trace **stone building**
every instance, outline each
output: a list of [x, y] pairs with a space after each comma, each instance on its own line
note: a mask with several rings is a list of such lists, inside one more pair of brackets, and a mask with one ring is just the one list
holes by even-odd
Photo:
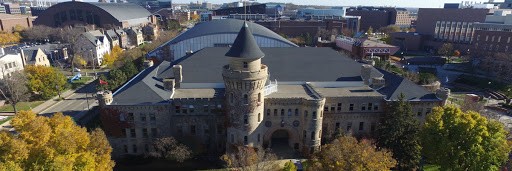
[[444, 104], [449, 91], [443, 89], [432, 93], [408, 80], [394, 74], [359, 63], [329, 48], [302, 48], [298, 47], [278, 48], [260, 48], [257, 43], [248, 26], [244, 23], [235, 40], [232, 47], [218, 47], [206, 48], [174, 62], [165, 61], [147, 68], [115, 92], [100, 92], [98, 96], [102, 112], [100, 116], [104, 129], [113, 148], [113, 157], [119, 157], [129, 154], [143, 154], [151, 151], [153, 138], [173, 136], [198, 152], [223, 153], [237, 145], [244, 145], [253, 147], [274, 148], [305, 153], [310, 153], [318, 150], [323, 141], [331, 139], [337, 131], [351, 132], [357, 135], [368, 135], [375, 131], [380, 116], [385, 110], [388, 103], [395, 100], [402, 94], [413, 104], [414, 111], [421, 121], [436, 106]]

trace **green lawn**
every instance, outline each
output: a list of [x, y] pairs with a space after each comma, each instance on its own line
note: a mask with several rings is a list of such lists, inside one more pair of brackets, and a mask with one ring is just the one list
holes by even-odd
[[424, 167], [424, 171], [439, 171], [440, 169], [440, 167], [435, 165], [425, 165]]
[[82, 77], [81, 79], [77, 80], [75, 80], [71, 83], [70, 84], [72, 89], [75, 89], [82, 85], [83, 85], [87, 82], [93, 79], [93, 77]]
[[3, 124], [8, 121], [12, 119], [14, 117], [10, 116], [5, 119], [1, 120], [0, 121], [0, 125]]
[[[34, 101], [32, 102], [19, 102], [16, 106], [18, 111], [25, 110], [30, 110], [35, 107], [43, 103], [45, 101]], [[3, 105], [5, 106], [0, 107], [0, 112], [15, 112], [10, 104]]]

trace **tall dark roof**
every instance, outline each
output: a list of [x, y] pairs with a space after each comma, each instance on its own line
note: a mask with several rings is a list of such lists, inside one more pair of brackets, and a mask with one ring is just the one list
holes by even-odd
[[243, 58], [250, 59], [248, 58], [256, 59], [264, 57], [265, 54], [263, 53], [257, 44], [246, 22], [245, 21], [229, 51], [224, 55], [230, 57]]
[[381, 69], [377, 69], [383, 74], [384, 74], [383, 78], [384, 78], [386, 82], [386, 86], [377, 91], [385, 95], [387, 100], [397, 100], [401, 93], [404, 95], [406, 100], [440, 100], [435, 94], [430, 92], [423, 87], [418, 85], [411, 81], [407, 79], [392, 73], [386, 71]]

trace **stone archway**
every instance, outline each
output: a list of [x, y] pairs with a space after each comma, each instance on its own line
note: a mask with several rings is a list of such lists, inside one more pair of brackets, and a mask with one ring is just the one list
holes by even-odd
[[273, 152], [274, 153], [280, 157], [285, 158], [292, 158], [296, 156], [296, 150], [293, 149], [295, 143], [294, 140], [292, 133], [288, 130], [284, 129], [278, 129], [274, 131], [269, 135], [268, 144], [268, 146]]

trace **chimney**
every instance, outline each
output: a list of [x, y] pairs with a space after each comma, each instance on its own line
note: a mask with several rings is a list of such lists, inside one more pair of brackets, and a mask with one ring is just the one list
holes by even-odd
[[164, 80], [163, 78], [164, 89], [168, 91], [174, 91], [175, 85], [176, 87], [175, 79], [169, 78], [165, 78]]
[[182, 66], [180, 65], [174, 65], [172, 68], [174, 75], [175, 83], [175, 87], [178, 88], [180, 87], [180, 83], [181, 83], [183, 78], [182, 77]]
[[25, 66], [27, 65], [27, 60], [26, 62], [27, 58], [26, 60], [23, 49], [20, 48], [20, 56], [22, 60], [22, 65]]
[[375, 77], [371, 78], [371, 87], [375, 89], [379, 89], [385, 86], [385, 79], [382, 77]]
[[361, 67], [361, 78], [362, 78], [365, 85], [369, 85], [370, 78], [372, 70], [373, 67], [371, 65], [363, 64]]

